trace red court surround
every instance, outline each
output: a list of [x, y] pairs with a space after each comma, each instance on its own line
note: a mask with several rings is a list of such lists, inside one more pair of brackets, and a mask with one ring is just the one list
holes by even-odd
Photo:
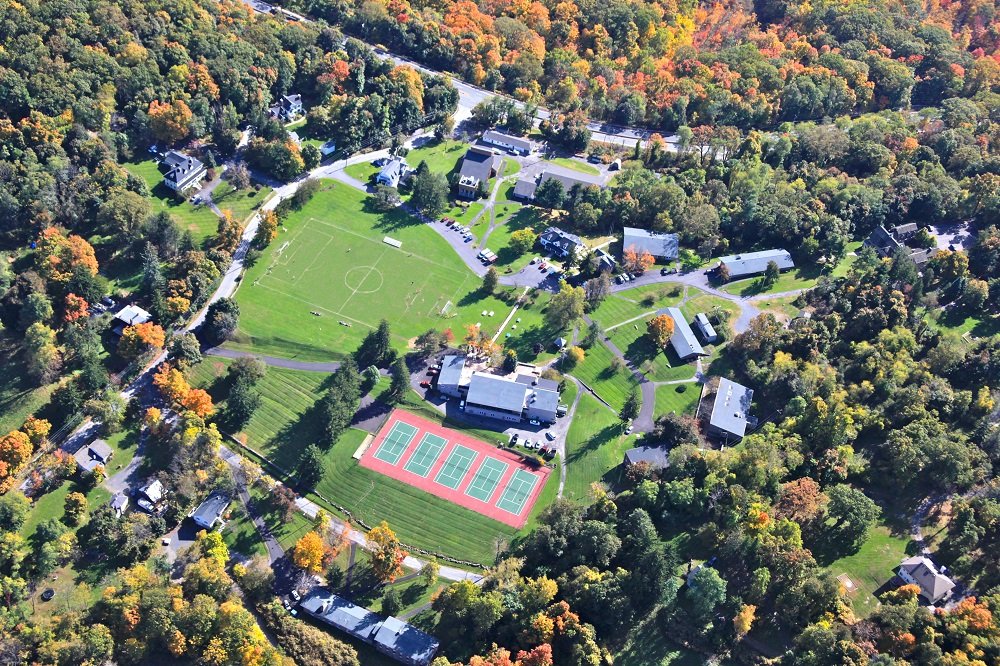
[[[400, 409], [396, 409], [390, 415], [360, 460], [362, 466], [430, 493], [436, 496], [516, 528], [523, 527], [551, 472], [548, 467], [534, 468], [524, 463], [518, 455], [498, 448]], [[493, 493], [488, 504], [464, 494], [485, 456], [489, 456], [507, 464], [508, 468]], [[518, 516], [496, 506], [511, 477], [518, 468], [538, 476], [538, 481]], [[476, 452], [477, 456], [463, 478], [456, 491], [433, 481], [457, 443]], [[425, 432], [429, 432], [447, 440], [426, 478], [405, 470], [404, 467], [418, 446]], [[398, 420], [419, 429], [395, 465], [387, 463], [373, 456]]]

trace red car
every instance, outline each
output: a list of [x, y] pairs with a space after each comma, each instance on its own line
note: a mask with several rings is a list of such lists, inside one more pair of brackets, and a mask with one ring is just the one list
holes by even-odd
[[431, 384], [429, 381], [424, 380], [420, 382], [420, 387], [425, 388], [430, 388]]

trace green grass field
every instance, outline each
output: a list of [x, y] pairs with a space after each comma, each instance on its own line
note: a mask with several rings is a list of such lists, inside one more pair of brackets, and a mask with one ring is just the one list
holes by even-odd
[[534, 207], [526, 206], [514, 209], [512, 204], [505, 204], [497, 208], [507, 216], [503, 220], [499, 220], [487, 238], [485, 246], [497, 253], [497, 261], [495, 265], [499, 271], [509, 273], [517, 272], [526, 266], [535, 255], [532, 250], [519, 255], [510, 246], [510, 237], [516, 231], [526, 228], [530, 228], [536, 233], [540, 233], [546, 226], [540, 215], [540, 210]]
[[[352, 428], [326, 453], [324, 478], [315, 490], [320, 496], [349, 509], [353, 514], [372, 526], [385, 519], [406, 543], [459, 558], [489, 564], [494, 560], [496, 539], [509, 544], [517, 530], [360, 466], [352, 456], [367, 434]], [[249, 446], [288, 470], [294, 469], [303, 449], [321, 439], [318, 422], [311, 412], [329, 374], [269, 368], [267, 375], [257, 386], [262, 396], [262, 403], [241, 435]], [[222, 380], [229, 362], [222, 359], [208, 359], [194, 368], [189, 375], [192, 385], [209, 388], [215, 398], [223, 397]], [[555, 470], [536, 504], [529, 525], [540, 510], [554, 499], [558, 484], [558, 470]], [[429, 407], [404, 403], [402, 407], [443, 423], [443, 417]], [[310, 527], [292, 525], [278, 535], [279, 541], [294, 541]], [[490, 444], [497, 440], [497, 434], [484, 431], [466, 431]], [[377, 391], [389, 387], [384, 379]]]
[[585, 391], [581, 396], [566, 439], [566, 480], [563, 497], [577, 501], [587, 501], [590, 497], [592, 483], [603, 482], [613, 485], [617, 480], [625, 450], [634, 447], [635, 436], [624, 436], [617, 415]]
[[569, 372], [586, 384], [617, 410], [621, 408], [632, 389], [636, 384], [629, 370], [625, 367], [615, 370], [612, 366], [614, 355], [601, 341], [585, 351], [585, 359]]
[[167, 211], [177, 222], [183, 230], [191, 232], [196, 242], [200, 242], [217, 232], [218, 218], [208, 206], [194, 206], [185, 198], [181, 198], [163, 184], [163, 177], [153, 159], [138, 162], [122, 164], [130, 173], [142, 179], [146, 184], [150, 192], [150, 201], [154, 212]]
[[893, 577], [895, 569], [905, 557], [909, 538], [894, 536], [886, 526], [880, 526], [871, 530], [870, 535], [857, 553], [833, 561], [826, 568], [834, 577], [846, 573], [857, 587], [857, 591], [847, 594], [855, 613], [860, 617], [866, 617], [877, 608], [878, 602], [873, 593]]
[[618, 666], [703, 666], [707, 661], [707, 657], [672, 643], [663, 632], [655, 618], [655, 613], [640, 621], [632, 628], [622, 646], [614, 655], [614, 663]]
[[762, 311], [766, 311], [774, 313], [790, 319], [798, 315], [800, 308], [792, 304], [799, 296], [785, 296], [755, 301], [754, 305]]
[[[399, 210], [384, 214], [368, 211], [364, 194], [342, 184], [324, 180], [325, 187], [312, 201], [285, 221], [284, 229], [253, 268], [248, 271], [236, 296], [241, 306], [241, 326], [232, 347], [305, 360], [322, 360], [340, 356], [354, 349], [371, 327], [385, 317], [391, 324], [396, 348], [405, 349], [408, 341], [430, 328], [450, 328], [460, 336], [465, 325], [480, 323], [488, 333], [494, 332], [510, 309], [498, 296], [483, 296], [480, 278], [467, 269], [439, 233]], [[385, 235], [402, 242], [401, 249], [382, 242]], [[493, 317], [482, 317], [481, 311], [495, 312]]]
[[696, 371], [696, 365], [693, 361], [687, 362], [678, 358], [670, 344], [664, 349], [657, 348], [647, 335], [645, 318], [614, 329], [609, 332], [609, 337], [632, 363], [637, 368], [651, 381], [674, 381], [693, 377]]
[[232, 211], [234, 218], [244, 222], [270, 195], [271, 188], [262, 186], [259, 191], [253, 187], [240, 191], [235, 190], [228, 181], [223, 180], [215, 189], [212, 194], [212, 199], [220, 209]]
[[[675, 306], [681, 301], [684, 293], [684, 285], [667, 283], [647, 285], [619, 292], [609, 295], [590, 316], [605, 329], [653, 312], [661, 308]], [[644, 325], [642, 321], [635, 322]]]
[[28, 416], [36, 412], [46, 404], [57, 383], [39, 386], [28, 377], [20, 351], [18, 342], [12, 332], [0, 332], [0, 366], [3, 370], [0, 374], [0, 436], [21, 427]]
[[673, 412], [679, 414], [694, 415], [701, 392], [701, 385], [697, 383], [687, 383], [683, 384], [658, 386], [655, 392], [655, 409], [654, 413], [656, 417]]
[[600, 170], [593, 165], [579, 160], [565, 157], [556, 157], [545, 161], [582, 173], [595, 176], [600, 175]]
[[453, 140], [438, 141], [434, 140], [417, 148], [411, 149], [407, 154], [405, 159], [411, 167], [417, 168], [421, 161], [426, 161], [430, 171], [447, 175], [457, 168], [459, 161], [465, 154], [469, 147], [469, 143]]

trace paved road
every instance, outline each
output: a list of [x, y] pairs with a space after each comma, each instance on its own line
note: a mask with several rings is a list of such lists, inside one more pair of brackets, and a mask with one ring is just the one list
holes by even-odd
[[270, 563], [273, 564], [283, 557], [286, 552], [271, 532], [257, 509], [248, 491], [242, 465], [241, 457], [224, 446], [219, 449], [219, 455], [230, 467], [236, 486], [237, 495], [265, 545]]

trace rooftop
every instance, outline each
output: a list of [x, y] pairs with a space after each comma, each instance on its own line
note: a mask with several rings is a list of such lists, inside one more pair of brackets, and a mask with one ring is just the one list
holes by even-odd
[[320, 588], [302, 600], [301, 605], [303, 610], [321, 620], [366, 642], [370, 642], [372, 635], [378, 630], [382, 617], [367, 609], [359, 606], [348, 600], [331, 593], [327, 590]]
[[382, 650], [392, 654], [402, 656], [407, 663], [424, 664], [429, 663], [437, 651], [440, 643], [434, 637], [395, 617], [390, 616], [383, 621], [376, 631], [373, 637], [373, 643]]
[[466, 356], [454, 355], [442, 357], [441, 362], [442, 366], [438, 376], [438, 385], [458, 386], [461, 382], [466, 363]]
[[753, 390], [725, 378], [721, 378], [719, 384], [710, 418], [710, 423], [713, 427], [724, 431], [738, 437], [743, 437], [746, 431], [749, 412], [752, 402]]
[[213, 527], [221, 518], [231, 501], [229, 497], [222, 493], [212, 493], [192, 514], [192, 518], [200, 525], [209, 528]]
[[679, 250], [678, 234], [661, 233], [630, 227], [623, 227], [623, 251], [633, 247], [638, 251], [646, 251], [654, 256], [669, 259], [677, 258]]
[[703, 335], [709, 341], [717, 337], [717, 333], [705, 313], [701, 312], [696, 314], [695, 319], [696, 324], [700, 328]]
[[626, 451], [624, 455], [626, 464], [633, 465], [639, 463], [646, 463], [655, 468], [665, 468], [669, 464], [667, 452], [662, 447], [646, 446], [640, 446]]
[[670, 341], [676, 353], [681, 359], [685, 359], [695, 355], [704, 355], [706, 352], [697, 339], [694, 333], [680, 309], [675, 307], [666, 308], [666, 314], [672, 318], [674, 323], [674, 331], [671, 337]]
[[789, 252], [781, 248], [761, 251], [744, 253], [720, 257], [720, 263], [726, 266], [732, 278], [761, 273], [765, 271], [769, 262], [774, 261], [780, 270], [794, 268], [794, 263]]
[[470, 403], [512, 412], [519, 412], [523, 410], [527, 388], [516, 381], [495, 375], [475, 371], [472, 376], [466, 401]]
[[473, 146], [465, 153], [460, 170], [461, 177], [471, 177], [476, 179], [481, 182], [487, 182], [494, 171], [498, 170], [503, 158], [495, 154], [490, 149]]
[[523, 151], [530, 152], [532, 146], [531, 141], [525, 138], [518, 137], [492, 130], [487, 130], [482, 137], [483, 141], [504, 145], [509, 145]]
[[148, 322], [152, 319], [152, 315], [137, 305], [129, 305], [124, 307], [116, 314], [114, 318], [128, 325], [134, 325]]

